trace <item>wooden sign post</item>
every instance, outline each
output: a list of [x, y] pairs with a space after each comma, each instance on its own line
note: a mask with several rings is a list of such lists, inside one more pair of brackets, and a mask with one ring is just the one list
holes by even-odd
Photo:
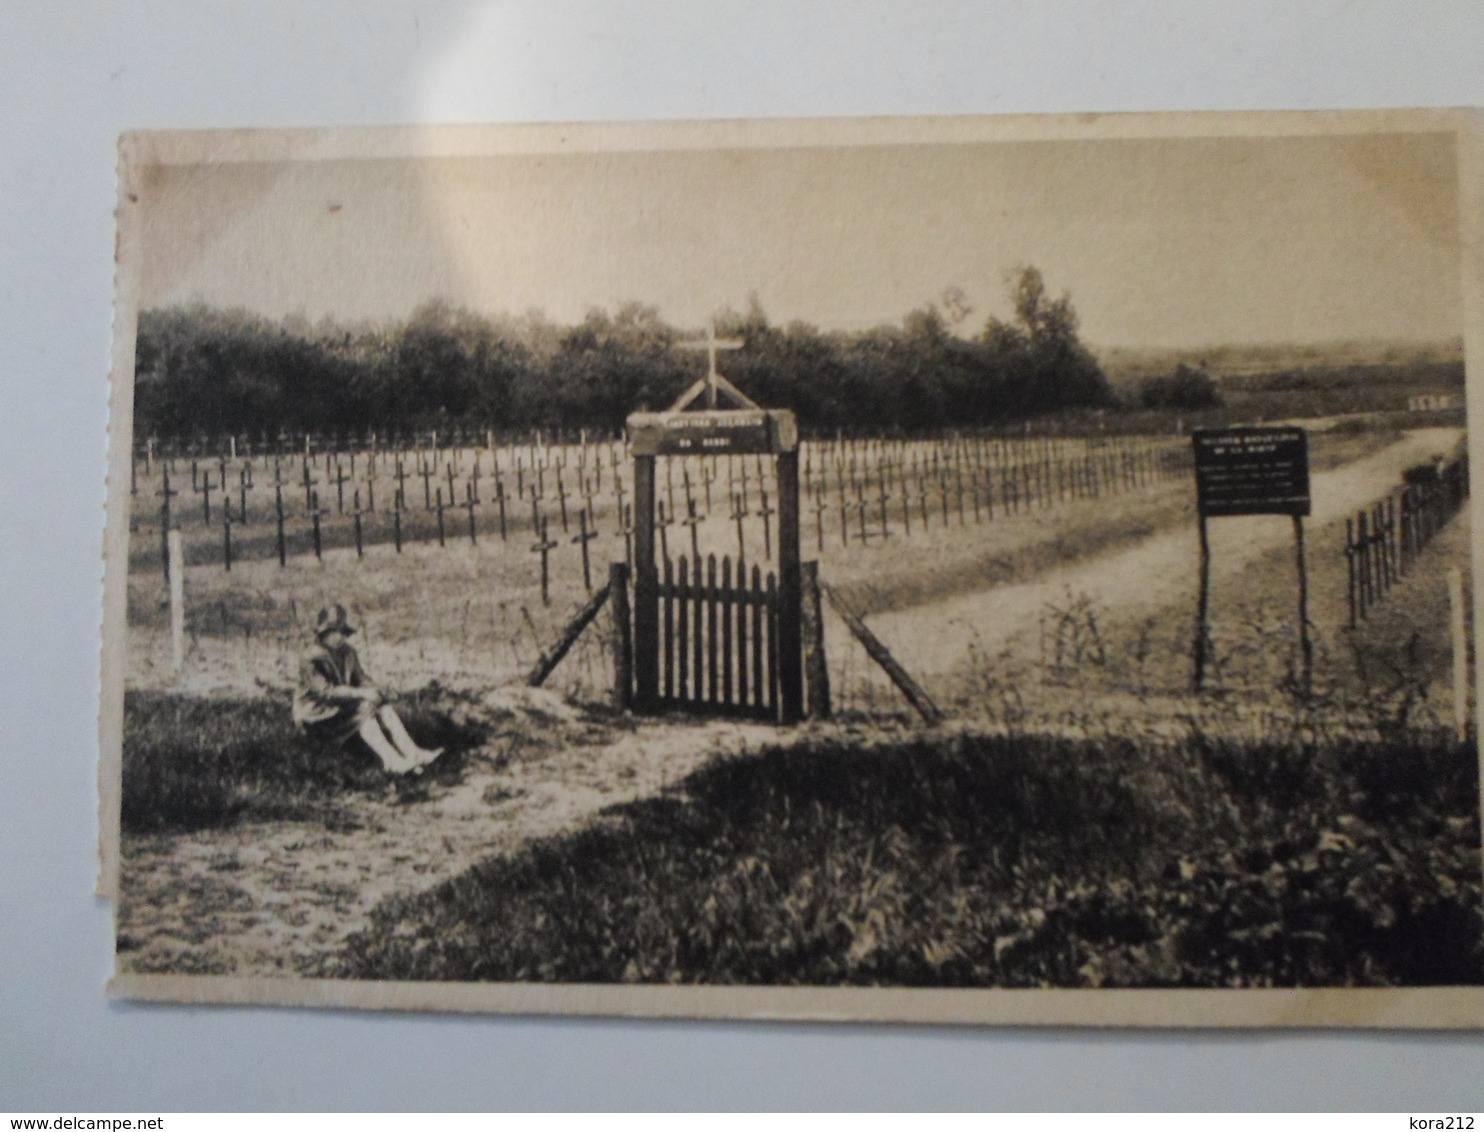
[[1195, 430], [1192, 434], [1199, 514], [1200, 571], [1197, 620], [1193, 651], [1193, 687], [1197, 692], [1203, 688], [1209, 648], [1208, 614], [1210, 579], [1210, 553], [1207, 526], [1208, 517], [1272, 514], [1286, 514], [1292, 517], [1298, 575], [1298, 608], [1301, 684], [1307, 693], [1312, 684], [1312, 647], [1309, 635], [1307, 582], [1303, 518], [1311, 512], [1307, 436], [1303, 428], [1282, 426]]

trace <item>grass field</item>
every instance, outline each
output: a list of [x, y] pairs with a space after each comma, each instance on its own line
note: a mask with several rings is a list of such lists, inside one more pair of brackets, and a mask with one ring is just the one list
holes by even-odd
[[1197, 731], [1176, 742], [1151, 743], [1114, 735], [1079, 741], [1032, 736], [941, 735], [873, 746], [828, 742], [769, 752], [703, 769], [662, 797], [614, 810], [589, 830], [490, 861], [422, 896], [387, 902], [344, 952], [338, 973], [354, 978], [529, 981], [987, 986], [1260, 986], [1482, 982], [1477, 764], [1473, 748], [1435, 739], [1394, 746], [1344, 741], [1232, 743]]

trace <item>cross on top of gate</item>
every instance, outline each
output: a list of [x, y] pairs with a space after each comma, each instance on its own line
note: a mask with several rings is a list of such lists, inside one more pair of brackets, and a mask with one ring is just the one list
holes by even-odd
[[746, 346], [742, 339], [717, 339], [715, 332], [715, 324], [713, 319], [707, 326], [707, 337], [701, 341], [682, 342], [678, 344], [681, 349], [692, 350], [705, 350], [708, 355], [708, 372], [705, 377], [688, 388], [671, 407], [670, 411], [680, 411], [689, 407], [703, 391], [706, 395], [706, 408], [716, 409], [718, 391], [723, 392], [742, 408], [755, 409], [759, 406], [722, 375], [717, 368], [717, 354], [719, 350], [738, 350]]

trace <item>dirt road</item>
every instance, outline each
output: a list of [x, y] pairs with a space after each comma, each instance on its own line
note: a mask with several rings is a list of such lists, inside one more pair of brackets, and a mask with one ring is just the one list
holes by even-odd
[[[1042, 611], [1071, 594], [1085, 596], [1101, 608], [1133, 617], [1181, 603], [1192, 609], [1197, 585], [1198, 549], [1193, 500], [1190, 522], [1177, 530], [1155, 536], [1130, 549], [1052, 571], [1040, 578], [872, 616], [870, 626], [908, 671], [925, 680], [951, 672], [975, 649], [993, 655], [1036, 632]], [[1453, 427], [1414, 430], [1389, 447], [1341, 468], [1311, 477], [1313, 512], [1307, 523], [1314, 528], [1336, 521], [1379, 499], [1400, 483], [1403, 469], [1452, 450], [1463, 434]], [[1257, 558], [1292, 541], [1291, 523], [1283, 516], [1228, 517], [1209, 523], [1214, 593], [1249, 567]]]

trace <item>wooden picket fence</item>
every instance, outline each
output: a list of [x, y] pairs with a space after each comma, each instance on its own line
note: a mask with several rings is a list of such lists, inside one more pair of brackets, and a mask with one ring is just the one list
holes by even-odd
[[776, 575], [725, 556], [706, 555], [703, 566], [685, 557], [663, 560], [658, 587], [660, 642], [660, 705], [664, 707], [770, 720], [777, 719], [779, 691], [777, 645], [779, 597]]
[[1469, 492], [1467, 455], [1464, 451], [1435, 471], [1416, 474], [1403, 488], [1346, 519], [1347, 598], [1350, 628], [1355, 628], [1399, 580], [1409, 574], [1420, 552], [1464, 502]]

